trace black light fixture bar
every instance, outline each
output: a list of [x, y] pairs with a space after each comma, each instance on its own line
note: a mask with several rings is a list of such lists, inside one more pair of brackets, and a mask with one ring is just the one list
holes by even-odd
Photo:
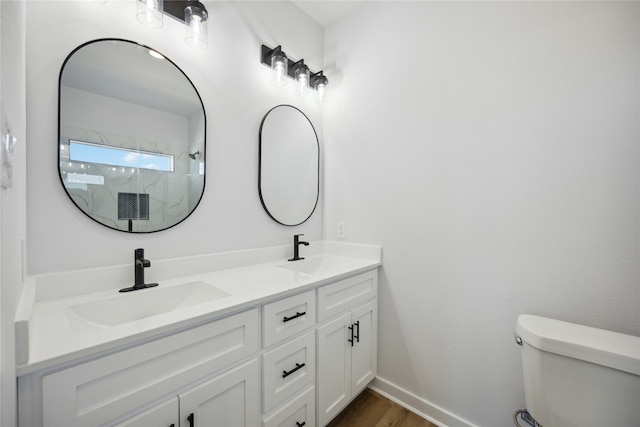
[[263, 44], [262, 46], [261, 44], [261, 63], [267, 66], [267, 67], [271, 67], [271, 62], [270, 62], [272, 54], [275, 52], [281, 51], [281, 45], [279, 45], [274, 48], [270, 48], [267, 46]]
[[189, 0], [165, 0], [164, 2], [163, 11], [165, 14], [187, 25], [189, 25], [185, 18], [185, 9], [190, 6], [197, 7], [203, 11], [202, 21], [206, 21], [207, 17], [207, 10], [205, 6], [199, 1]]
[[[271, 48], [263, 44], [261, 47], [261, 63], [265, 65], [270, 68], [271, 66], [271, 58], [274, 52], [282, 52], [281, 44], [275, 47], [276, 48]], [[296, 66], [301, 64], [305, 66], [304, 59], [294, 62], [289, 58], [290, 65], [288, 66], [287, 73], [288, 77], [295, 80], [295, 74]], [[321, 76], [325, 78], [322, 71], [314, 72], [310, 70], [310, 87], [314, 87], [312, 86], [316, 77]]]

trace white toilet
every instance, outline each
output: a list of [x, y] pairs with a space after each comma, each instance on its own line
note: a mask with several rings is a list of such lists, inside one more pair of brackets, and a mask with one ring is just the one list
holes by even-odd
[[527, 410], [539, 425], [546, 427], [640, 427], [640, 337], [628, 335], [532, 315], [519, 315], [516, 327], [516, 341], [522, 345], [522, 359]]

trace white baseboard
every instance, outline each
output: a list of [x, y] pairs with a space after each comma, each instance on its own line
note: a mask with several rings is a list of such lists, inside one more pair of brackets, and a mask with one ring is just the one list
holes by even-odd
[[376, 377], [369, 385], [369, 388], [429, 421], [441, 427], [478, 427], [466, 420], [424, 399], [380, 377]]

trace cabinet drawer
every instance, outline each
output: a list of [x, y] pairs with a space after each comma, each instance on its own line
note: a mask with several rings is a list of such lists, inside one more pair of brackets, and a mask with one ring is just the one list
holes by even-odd
[[306, 334], [263, 354], [263, 412], [268, 412], [294, 394], [315, 380], [315, 339], [314, 330]]
[[262, 427], [293, 427], [302, 425], [305, 427], [315, 427], [315, 388], [312, 386], [304, 392], [288, 402], [269, 416], [264, 418]]
[[363, 302], [376, 296], [377, 294], [377, 270], [373, 270], [338, 282], [318, 288], [318, 321], [321, 322], [350, 309]]
[[101, 425], [121, 415], [132, 411], [179, 388], [189, 385], [257, 352], [259, 344], [258, 325], [259, 321], [257, 308], [213, 322], [142, 345], [42, 377], [43, 421], [45, 426], [83, 427], [93, 425]]
[[268, 304], [263, 307], [263, 346], [266, 348], [278, 342], [290, 337], [311, 327], [315, 324], [316, 313], [315, 296], [315, 292], [313, 290]]

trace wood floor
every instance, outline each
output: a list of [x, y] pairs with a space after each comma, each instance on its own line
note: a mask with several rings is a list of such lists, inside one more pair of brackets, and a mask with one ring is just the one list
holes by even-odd
[[361, 394], [330, 423], [327, 427], [439, 427], [434, 424], [422, 418], [375, 392], [369, 389], [365, 389]]

